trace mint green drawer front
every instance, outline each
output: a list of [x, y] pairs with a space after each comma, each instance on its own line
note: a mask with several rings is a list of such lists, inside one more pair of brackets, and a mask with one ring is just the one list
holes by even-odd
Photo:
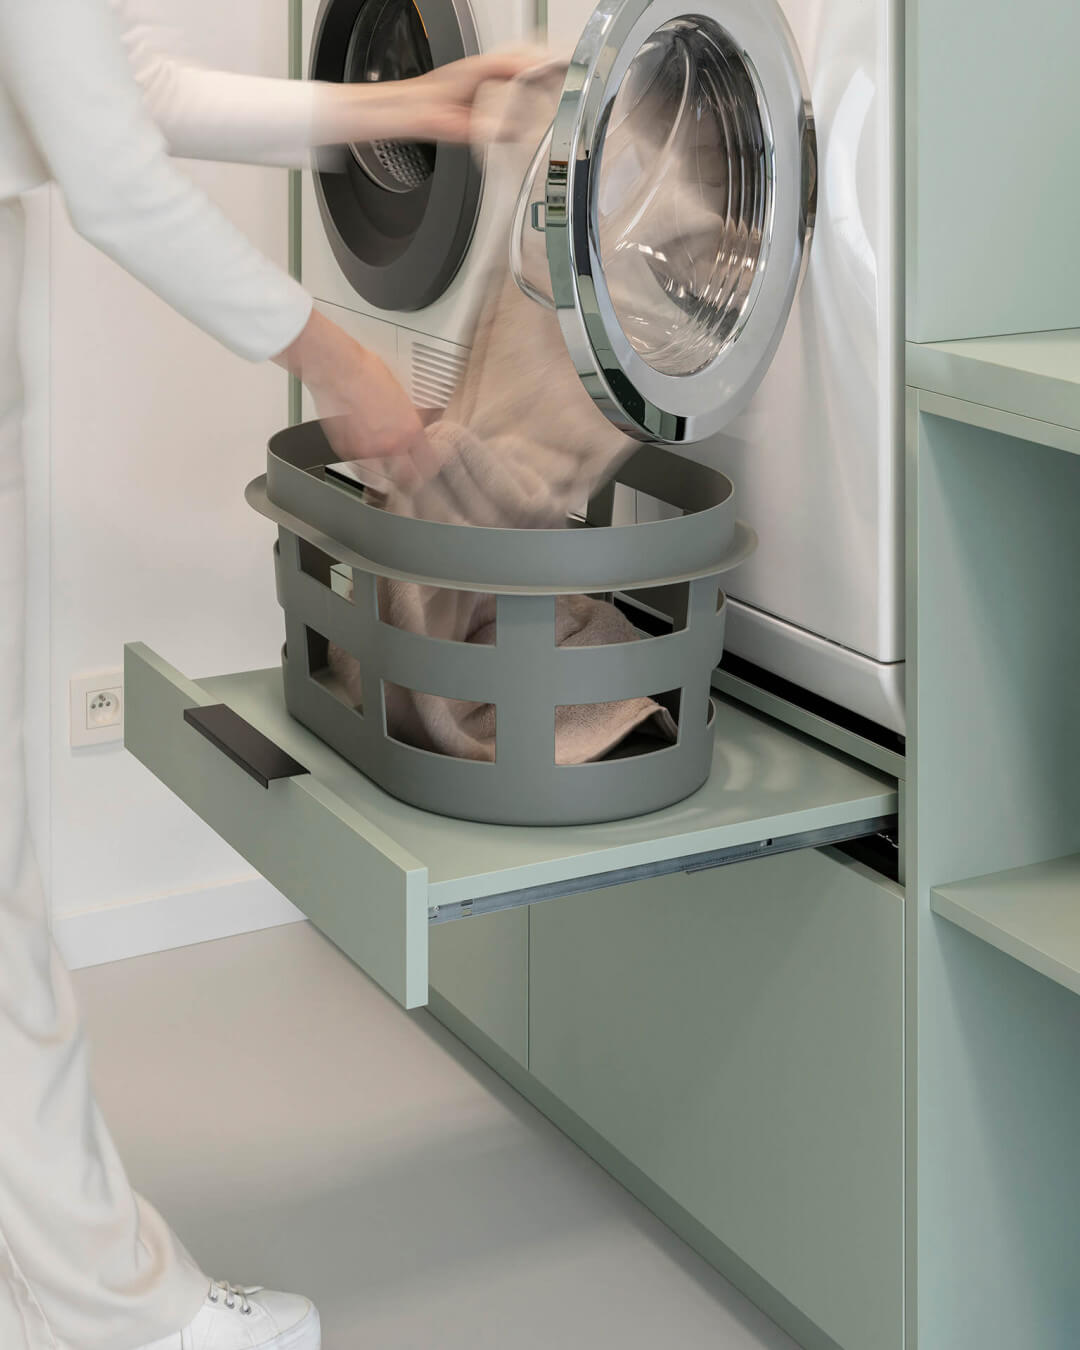
[[[493, 826], [451, 819], [417, 809], [392, 798], [288, 714], [280, 667], [191, 681], [141, 644], [126, 651], [126, 748], [302, 911], [391, 995], [410, 1008], [427, 1004], [429, 941], [442, 953], [469, 957], [469, 939], [429, 936], [451, 920], [472, 924], [487, 914], [614, 885], [616, 895], [626, 894], [625, 880], [729, 863], [738, 859], [871, 832], [896, 815], [896, 783], [732, 703], [718, 702], [713, 747], [715, 772], [701, 792], [674, 807], [630, 820], [568, 827]], [[250, 740], [257, 733], [308, 772], [262, 785], [229, 756], [251, 757]], [[217, 705], [239, 722], [247, 746], [213, 744], [185, 721], [185, 711]], [[456, 999], [483, 1003], [462, 975]]]
[[626, 890], [532, 907], [530, 943], [530, 1073], [662, 1189], [843, 1350], [899, 1350], [903, 1343], [903, 900], [897, 889], [834, 855], [810, 851], [692, 876], [642, 882]]
[[133, 754], [303, 912], [384, 989], [407, 1008], [426, 1004], [428, 991], [428, 920], [427, 869], [347, 804], [313, 774], [275, 781], [266, 790], [183, 720], [186, 708], [209, 706], [221, 701], [142, 646], [128, 647], [125, 665], [126, 718], [125, 743]]

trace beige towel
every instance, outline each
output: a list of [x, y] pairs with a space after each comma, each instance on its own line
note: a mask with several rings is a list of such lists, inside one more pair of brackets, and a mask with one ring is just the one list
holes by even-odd
[[[530, 442], [499, 437], [499, 444], [481, 441], [459, 425], [441, 421], [431, 428], [433, 442], [452, 453], [437, 490], [428, 491], [428, 505], [441, 510], [425, 518], [461, 521], [457, 506], [476, 503], [484, 520], [469, 523], [521, 524], [537, 520], [536, 503], [550, 500], [542, 480], [538, 486], [527, 472], [513, 473], [514, 449], [528, 467]], [[417, 747], [470, 759], [493, 761], [496, 750], [496, 713], [492, 704], [460, 701], [386, 684], [385, 689], [387, 723], [395, 737]], [[383, 581], [379, 583], [380, 616], [393, 626], [432, 637], [490, 645], [495, 642], [496, 603], [493, 595]], [[602, 758], [634, 731], [647, 726], [650, 733], [674, 740], [678, 730], [668, 710], [646, 697], [603, 704], [558, 708], [554, 721], [556, 763], [583, 763]], [[556, 606], [556, 640], [559, 646], [598, 646], [637, 640], [637, 631], [615, 606], [584, 596], [559, 597]], [[330, 666], [355, 706], [363, 705], [358, 664], [341, 649], [330, 647]]]
[[[555, 528], [565, 524], [569, 512], [609, 478], [633, 445], [594, 406], [569, 357], [554, 313], [524, 296], [509, 273], [507, 249], [491, 262], [489, 282], [464, 377], [443, 418], [429, 428], [429, 439], [444, 462], [440, 474], [416, 491], [390, 486], [384, 508], [396, 514], [449, 523], [520, 528]], [[490, 761], [495, 757], [496, 715], [491, 704], [467, 703], [387, 685], [387, 720], [393, 735], [407, 743], [460, 757]], [[494, 596], [382, 581], [379, 598], [382, 617], [393, 626], [439, 638], [488, 644], [494, 643], [495, 603]], [[558, 710], [555, 721], [556, 762], [565, 765], [603, 758], [638, 727], [673, 740], [677, 729], [669, 713], [651, 697]], [[518, 84], [507, 112], [525, 138], [492, 151], [500, 200], [511, 202], [550, 120], [562, 85], [561, 71]], [[614, 606], [586, 597], [561, 597], [556, 608], [556, 637], [559, 645], [590, 646], [636, 640], [638, 632]], [[356, 705], [361, 702], [357, 664], [345, 651], [331, 647], [330, 666]], [[543, 235], [527, 228], [524, 243], [526, 272], [535, 278], [547, 272]], [[506, 211], [503, 237], [509, 239], [510, 211]]]

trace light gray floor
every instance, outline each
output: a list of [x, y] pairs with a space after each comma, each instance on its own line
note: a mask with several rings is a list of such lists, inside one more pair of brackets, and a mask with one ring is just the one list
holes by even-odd
[[312, 929], [299, 925], [83, 971], [76, 978], [92, 1035], [98, 1091], [136, 1185], [164, 1211], [205, 1268], [222, 1279], [302, 1290], [317, 1300], [323, 1314], [326, 1350], [576, 1350], [600, 1346], [725, 1350], [796, 1350], [790, 1340], [426, 1014], [405, 1015]]

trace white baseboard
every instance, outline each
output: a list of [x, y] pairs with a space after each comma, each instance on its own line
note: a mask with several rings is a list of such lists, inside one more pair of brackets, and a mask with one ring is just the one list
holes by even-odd
[[158, 896], [54, 917], [54, 936], [69, 969], [79, 969], [301, 921], [305, 916], [260, 876], [192, 891]]

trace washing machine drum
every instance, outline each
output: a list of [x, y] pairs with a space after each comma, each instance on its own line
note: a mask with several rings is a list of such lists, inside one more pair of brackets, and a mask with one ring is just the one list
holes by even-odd
[[[482, 174], [469, 148], [385, 140], [349, 146], [346, 153], [322, 157], [313, 177], [323, 222], [339, 265], [360, 296], [370, 304], [390, 311], [414, 311], [430, 304], [445, 292], [459, 268], [471, 242], [480, 205]], [[415, 76], [480, 50], [467, 0], [323, 0], [315, 25], [309, 72], [312, 79], [352, 83], [388, 81]]]
[[588, 22], [573, 58], [551, 132], [522, 188], [521, 229], [543, 229], [550, 277], [545, 297], [554, 307], [579, 374], [595, 401], [611, 420], [633, 436], [675, 444], [701, 441], [729, 423], [745, 406], [768, 368], [784, 331], [803, 272], [814, 215], [817, 153], [806, 79], [792, 34], [775, 0], [604, 0]]

